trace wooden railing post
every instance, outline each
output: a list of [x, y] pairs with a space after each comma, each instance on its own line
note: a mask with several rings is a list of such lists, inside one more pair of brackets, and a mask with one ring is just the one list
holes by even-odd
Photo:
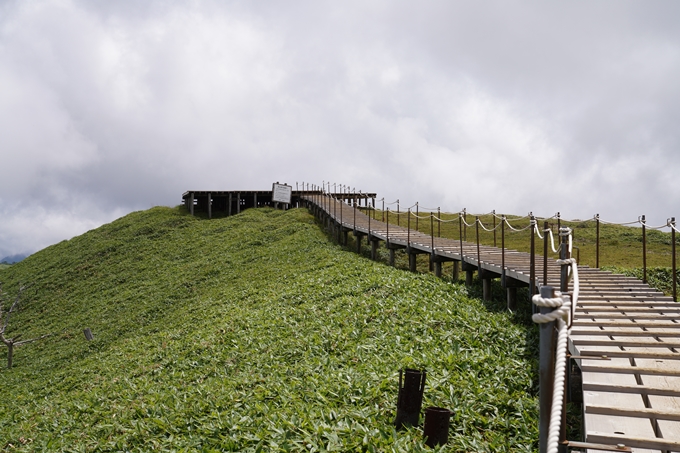
[[536, 222], [534, 216], [530, 215], [531, 226], [530, 229], [531, 234], [530, 241], [530, 295], [533, 296], [536, 292], [535, 277], [536, 279], [535, 270], [535, 236]]
[[467, 217], [466, 208], [463, 209], [464, 227], [463, 229], [464, 233], [464, 240], [467, 241]]
[[495, 210], [492, 211], [493, 223], [493, 242], [495, 248], [497, 246], [497, 242], [496, 223], [496, 215]]
[[420, 203], [416, 202], [416, 226], [415, 228], [418, 232], [419, 228], [419, 204]]
[[411, 212], [409, 207], [407, 213], [408, 217], [407, 222], [407, 251], [408, 249], [410, 254], [410, 224]]
[[482, 271], [481, 264], [480, 247], [479, 230], [479, 226], [480, 222], [478, 216], [475, 217], [476, 239], [477, 254], [478, 270], [478, 276], [481, 276]]
[[677, 280], [676, 257], [676, 243], [675, 230], [676, 224], [675, 217], [672, 217], [670, 222], [671, 226], [672, 251], [672, 278], [673, 300], [677, 303]]
[[595, 267], [599, 269], [600, 267], [599, 263], [600, 249], [600, 218], [599, 213], [595, 215], [596, 221], [596, 265]]
[[441, 237], [441, 216], [440, 207], [437, 208], [438, 212], [438, 216], [437, 214], [438, 222], [438, 236], [436, 237]]
[[399, 200], [397, 200], [397, 225], [400, 226], [400, 207]]
[[547, 286], [548, 282], [548, 274], [547, 270], [548, 264], [548, 233], [547, 233], [549, 226], [547, 221], [544, 221], [544, 247], [543, 252], [544, 256], [543, 263], [543, 285]]
[[647, 284], [647, 274], [646, 251], [646, 220], [645, 215], [641, 215], [642, 231], [642, 235], [643, 257], [643, 282]]
[[430, 218], [431, 240], [431, 251], [434, 255], [435, 248], [434, 250], [434, 243], [433, 224], [433, 213], [431, 212]]

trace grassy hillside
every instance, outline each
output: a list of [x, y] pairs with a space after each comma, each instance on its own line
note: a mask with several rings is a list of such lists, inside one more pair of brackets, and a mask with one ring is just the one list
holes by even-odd
[[[181, 209], [157, 208], [127, 216], [81, 236], [50, 247], [0, 272], [5, 291], [11, 295], [20, 283], [31, 283], [21, 311], [12, 320], [9, 333], [29, 338], [51, 332], [54, 336], [16, 349], [13, 368], [0, 370], [0, 451], [427, 451], [418, 428], [396, 433], [392, 426], [395, 415], [399, 368], [408, 366], [428, 369], [424, 406], [443, 406], [454, 410], [449, 444], [442, 451], [532, 451], [537, 437], [536, 358], [536, 329], [515, 316], [467, 295], [466, 288], [423, 274], [413, 274], [373, 262], [330, 243], [306, 211], [249, 210], [227, 219], [203, 220], [186, 215]], [[96, 339], [87, 343], [81, 330], [90, 327]]]

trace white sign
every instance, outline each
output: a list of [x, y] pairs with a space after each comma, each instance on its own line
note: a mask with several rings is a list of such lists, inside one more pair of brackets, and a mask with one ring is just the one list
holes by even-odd
[[274, 183], [273, 188], [272, 201], [277, 202], [289, 204], [291, 203], [292, 190], [292, 186], [289, 186], [284, 184]]

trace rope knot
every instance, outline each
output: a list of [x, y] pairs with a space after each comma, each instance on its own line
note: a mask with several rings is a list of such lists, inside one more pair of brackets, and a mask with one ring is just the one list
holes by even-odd
[[551, 298], [546, 298], [542, 297], [538, 294], [532, 297], [532, 301], [537, 307], [554, 308], [553, 311], [546, 313], [536, 313], [532, 315], [532, 321], [539, 324], [543, 323], [547, 323], [561, 319], [566, 322], [569, 318], [571, 311], [571, 301], [563, 299], [562, 294], [558, 291], [555, 292], [555, 297]]

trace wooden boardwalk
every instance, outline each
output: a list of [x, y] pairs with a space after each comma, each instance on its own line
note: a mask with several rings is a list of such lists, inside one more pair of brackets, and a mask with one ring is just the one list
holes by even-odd
[[[612, 449], [604, 450], [590, 448], [586, 451], [680, 452], [680, 322], [680, 304], [638, 280], [579, 265], [580, 292], [569, 342], [570, 353], [580, 368], [583, 378], [584, 442], [612, 445]], [[508, 304], [511, 309], [516, 301], [516, 288], [529, 286], [532, 282], [530, 254], [451, 239], [435, 237], [414, 230], [375, 220], [345, 203], [326, 197], [307, 197], [308, 205], [327, 226], [337, 232], [340, 240], [352, 231], [359, 247], [363, 239], [369, 242], [374, 259], [380, 241], [389, 249], [392, 263], [395, 249], [404, 249], [408, 255], [411, 269], [415, 269], [415, 255], [428, 254], [437, 274], [441, 276], [441, 262], [453, 261], [455, 279], [459, 270], [466, 272], [466, 282], [470, 282], [475, 271], [483, 283], [485, 297], [490, 297], [490, 281], [499, 277], [508, 295]], [[560, 267], [553, 258], [548, 260], [545, 275], [543, 256], [535, 258], [533, 285], [544, 284], [560, 288]], [[620, 444], [633, 449], [621, 448]]]

